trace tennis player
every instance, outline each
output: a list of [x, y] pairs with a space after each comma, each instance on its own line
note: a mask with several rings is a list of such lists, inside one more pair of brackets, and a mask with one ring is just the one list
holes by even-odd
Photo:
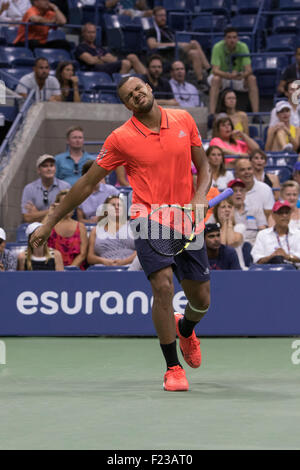
[[[171, 204], [191, 204], [194, 209], [200, 205], [203, 209], [204, 217], [208, 207], [206, 196], [211, 184], [211, 176], [208, 162], [196, 124], [190, 114], [184, 110], [159, 108], [153, 96], [151, 87], [138, 77], [125, 77], [119, 82], [118, 91], [120, 99], [133, 114], [129, 120], [110, 134], [106, 140], [98, 157], [88, 172], [78, 180], [42, 227], [37, 228], [30, 241], [36, 246], [45, 243], [57, 222], [91, 194], [96, 184], [110, 172], [122, 164], [125, 168], [133, 190], [133, 207], [142, 205], [149, 214], [152, 205]], [[208, 310], [210, 301], [209, 265], [205, 246], [198, 250], [186, 250], [173, 258], [157, 254], [150, 246], [146, 239], [140, 237], [135, 240], [136, 250], [142, 266], [151, 284], [153, 293], [153, 302], [152, 317], [166, 362], [167, 370], [164, 376], [164, 389], [168, 391], [187, 391], [189, 387], [185, 372], [178, 358], [176, 344], [176, 331], [178, 336], [183, 357], [189, 366], [196, 368], [201, 365], [201, 356], [200, 343], [195, 334], [194, 328]], [[184, 316], [174, 312], [172, 304], [174, 292], [173, 279], [173, 270], [181, 284], [188, 301]], [[197, 191], [194, 190], [191, 168], [192, 160], [198, 172]]]

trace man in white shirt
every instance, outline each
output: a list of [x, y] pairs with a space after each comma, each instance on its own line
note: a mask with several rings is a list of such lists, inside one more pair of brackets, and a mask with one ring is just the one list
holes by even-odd
[[17, 93], [26, 98], [28, 94], [31, 89], [36, 89], [36, 101], [60, 101], [61, 93], [60, 85], [56, 77], [49, 75], [50, 71], [49, 63], [47, 59], [42, 57], [36, 59], [35, 64], [33, 68], [33, 72], [29, 74], [24, 75], [21, 79], [16, 89], [16, 93]]
[[0, 20], [10, 22], [17, 21], [21, 21], [26, 11], [32, 6], [30, 0], [4, 0], [0, 2]]
[[241, 180], [236, 178], [232, 180], [228, 183], [228, 187], [232, 188], [233, 192], [232, 199], [234, 207], [234, 217], [236, 224], [244, 224], [246, 228], [244, 235], [244, 242], [249, 242], [252, 246], [255, 242], [258, 231], [265, 229], [268, 226], [266, 218], [262, 208], [258, 207], [257, 208], [253, 207], [250, 210], [245, 203], [246, 194], [246, 190], [245, 183]]
[[289, 229], [289, 223], [291, 215], [291, 205], [286, 201], [277, 201], [274, 205], [272, 210], [275, 223], [273, 227], [260, 231], [257, 236], [256, 241], [251, 251], [254, 263], [261, 264], [267, 264], [272, 263], [280, 264], [285, 262], [296, 263], [300, 262], [300, 232]]
[[180, 61], [174, 61], [171, 65], [171, 77], [172, 77], [169, 81], [175, 98], [178, 103], [183, 107], [195, 107], [200, 105], [199, 93], [196, 87], [190, 83], [185, 81], [186, 71], [184, 63]]
[[267, 217], [271, 214], [274, 203], [275, 202], [272, 190], [268, 185], [262, 182], [258, 181], [254, 179], [254, 173], [252, 165], [249, 159], [245, 158], [241, 158], [236, 160], [235, 165], [235, 174], [236, 178], [241, 179], [244, 183], [247, 191], [245, 201], [245, 203], [250, 210], [260, 208], [262, 208], [264, 212], [266, 217]]

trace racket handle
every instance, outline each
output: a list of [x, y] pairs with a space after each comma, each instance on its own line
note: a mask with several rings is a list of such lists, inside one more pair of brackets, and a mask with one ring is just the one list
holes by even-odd
[[209, 208], [213, 207], [225, 199], [229, 197], [233, 194], [233, 192], [232, 188], [227, 188], [221, 193], [209, 201], [208, 206], [209, 204]]

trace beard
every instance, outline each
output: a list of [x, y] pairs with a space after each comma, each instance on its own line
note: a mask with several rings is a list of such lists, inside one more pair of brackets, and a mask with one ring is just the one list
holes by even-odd
[[150, 99], [147, 102], [140, 104], [138, 110], [135, 112], [139, 113], [137, 114], [142, 113], [144, 114], [150, 112], [153, 106], [154, 102], [154, 96], [152, 95]]

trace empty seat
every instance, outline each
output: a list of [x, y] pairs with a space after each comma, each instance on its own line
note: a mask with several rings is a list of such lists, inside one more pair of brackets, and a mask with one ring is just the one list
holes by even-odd
[[279, 0], [279, 9], [282, 10], [300, 10], [300, 4], [299, 0]]
[[206, 14], [202, 15], [200, 14], [192, 19], [191, 28], [192, 31], [199, 32], [220, 32], [224, 30], [226, 28], [227, 24], [227, 19], [225, 16], [221, 16], [207, 15]]
[[24, 223], [20, 225], [19, 225], [17, 229], [16, 239], [18, 243], [25, 242], [27, 243], [27, 236], [25, 232], [28, 225], [28, 223]]
[[0, 105], [0, 114], [2, 114], [5, 116], [5, 120], [9, 122], [13, 122], [18, 113], [18, 108], [15, 106], [10, 106]]
[[39, 48], [37, 48], [35, 49], [34, 50], [34, 54], [36, 58], [41, 57], [43, 57], [47, 59], [51, 67], [52, 67], [56, 68], [59, 62], [64, 61], [72, 61], [71, 55], [66, 50], [62, 49]]
[[2, 26], [1, 25], [0, 36], [3, 40], [3, 43], [8, 45], [12, 45], [15, 38], [16, 38], [18, 29], [18, 26]]
[[280, 76], [281, 71], [288, 65], [288, 58], [285, 56], [253, 56], [252, 59], [252, 67], [253, 71], [257, 78], [258, 87], [261, 95], [272, 96], [276, 93], [277, 86]]
[[188, 9], [186, 0], [163, 0], [162, 5], [166, 10], [180, 11], [184, 11]]
[[94, 72], [78, 72], [79, 81], [85, 91], [89, 91], [103, 89], [107, 88], [112, 90], [115, 86], [110, 75], [106, 73], [102, 72]]
[[277, 35], [272, 35], [268, 37], [267, 36], [266, 45], [266, 52], [279, 51], [283, 52], [286, 51], [290, 51], [294, 52], [295, 48], [296, 40], [296, 36], [294, 35], [290, 35], [281, 34]]
[[230, 10], [231, 10], [231, 0], [202, 0], [199, 2], [200, 6], [200, 10], [203, 11], [207, 11], [211, 12], [215, 14], [222, 14], [227, 15]]
[[47, 42], [48, 43], [52, 41], [61, 40], [66, 40], [66, 36], [64, 32], [60, 29], [50, 29], [48, 33]]
[[0, 51], [0, 67], [4, 67], [27, 66], [33, 66], [35, 60], [31, 50], [27, 48], [19, 47], [2, 47]]
[[257, 16], [253, 14], [246, 14], [244, 15], [237, 15], [233, 18], [232, 19], [232, 26], [238, 31], [252, 32], [254, 28], [256, 22]]
[[299, 15], [277, 15], [273, 17], [273, 23], [272, 32], [273, 34], [288, 33], [299, 33], [300, 27], [300, 22]]
[[0, 68], [0, 74], [1, 80], [3, 80], [8, 88], [14, 91], [18, 84], [18, 81], [25, 75], [32, 72], [32, 68], [25, 68], [19, 67], [21, 68], [14, 69], [14, 68], [10, 69]]
[[103, 16], [105, 27], [108, 47], [128, 53], [138, 53], [142, 51], [144, 47], [144, 31], [141, 23], [134, 21], [126, 15], [114, 15], [104, 14]]
[[261, 4], [261, 0], [237, 0], [237, 12], [240, 14], [255, 13], [258, 11]]

